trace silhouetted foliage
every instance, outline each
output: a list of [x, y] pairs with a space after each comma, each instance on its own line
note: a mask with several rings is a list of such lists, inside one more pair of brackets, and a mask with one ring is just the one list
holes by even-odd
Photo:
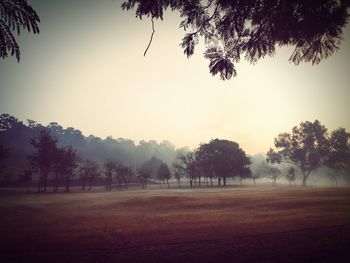
[[167, 182], [167, 186], [169, 189], [169, 179], [171, 178], [171, 174], [167, 164], [165, 163], [161, 163], [161, 164], [158, 170], [158, 178], [160, 182], [161, 185], [161, 182], [165, 180]]
[[28, 4], [26, 0], [0, 0], [0, 55], [3, 59], [9, 55], [15, 55], [18, 62], [20, 59], [20, 50], [17, 42], [14, 35], [15, 34], [19, 35], [22, 30], [32, 31], [34, 34], [39, 33], [39, 28], [38, 24], [40, 20], [37, 14], [33, 8]]
[[200, 167], [204, 167], [205, 170], [210, 171], [218, 178], [218, 185], [221, 185], [221, 181], [223, 181], [223, 185], [226, 185], [226, 178], [238, 176], [242, 177], [249, 176], [250, 172], [249, 167], [250, 161], [245, 152], [241, 149], [237, 143], [232, 141], [215, 139], [216, 140], [211, 140], [208, 144], [204, 144], [200, 145], [197, 153], [197, 157], [198, 163]]
[[346, 132], [345, 128], [339, 128], [331, 133], [329, 140], [329, 151], [327, 159], [325, 165], [334, 170], [330, 174], [332, 179], [338, 184], [338, 179], [341, 175], [345, 175], [347, 181], [349, 181], [350, 177], [350, 134]]
[[191, 189], [193, 186], [193, 182], [199, 173], [197, 160], [196, 159], [196, 154], [193, 152], [188, 152], [184, 153], [179, 153], [174, 163], [174, 167], [177, 172], [185, 176], [189, 179]]
[[164, 12], [167, 8], [178, 11], [182, 19], [180, 26], [187, 32], [180, 45], [184, 50], [184, 54], [189, 58], [195, 51], [195, 47], [198, 43], [200, 38], [204, 38], [206, 46], [205, 57], [210, 61], [209, 65], [210, 73], [214, 75], [218, 74], [224, 80], [236, 75], [234, 64], [239, 62], [243, 58], [253, 64], [265, 56], [274, 56], [277, 46], [293, 46], [294, 50], [289, 60], [297, 65], [302, 62], [309, 62], [316, 64], [334, 53], [339, 47], [344, 28], [348, 20], [350, 3], [348, 0], [326, 0], [322, 1], [302, 0], [261, 0], [257, 1], [243, 0], [236, 1], [218, 0], [201, 1], [197, 0], [184, 0], [180, 1], [168, 0], [151, 1], [147, 0], [127, 0], [121, 5], [122, 9], [130, 10], [135, 8], [136, 17], [141, 19], [145, 16], [151, 17], [153, 27], [153, 19], [163, 19]]
[[[185, 148], [181, 149], [175, 149], [174, 145], [167, 141], [163, 141], [159, 142], [152, 140], [147, 141], [143, 140], [136, 144], [132, 140], [121, 138], [115, 139], [109, 136], [105, 140], [92, 135], [85, 137], [80, 130], [75, 129], [71, 127], [64, 128], [56, 122], [52, 122], [46, 127], [32, 120], [27, 120], [26, 125], [14, 117], [8, 114], [2, 114], [0, 117], [1, 130], [0, 131], [0, 143], [5, 147], [11, 151], [11, 156], [2, 162], [6, 167], [6, 172], [10, 172], [15, 174], [19, 174], [28, 167], [28, 161], [27, 156], [31, 154], [32, 148], [29, 143], [30, 139], [38, 136], [42, 130], [46, 130], [57, 139], [57, 147], [69, 145], [76, 149], [81, 158], [93, 160], [102, 165], [106, 159], [112, 159], [121, 164], [134, 169], [139, 167], [153, 156], [164, 161], [168, 164], [172, 164], [175, 159], [178, 152], [187, 150]], [[59, 183], [63, 182], [63, 176], [58, 176]]]
[[118, 163], [115, 168], [117, 183], [117, 189], [121, 191], [123, 184], [125, 188], [128, 189], [128, 185], [132, 175], [132, 171], [131, 168], [124, 165], [120, 163]]
[[105, 173], [106, 187], [106, 191], [111, 191], [112, 187], [112, 184], [113, 174], [117, 165], [117, 163], [115, 161], [111, 160], [106, 160], [105, 164], [104, 162]]
[[55, 160], [57, 145], [56, 147], [57, 139], [51, 136], [49, 132], [45, 130], [42, 130], [39, 135], [38, 138], [34, 138], [30, 140], [31, 145], [35, 148], [35, 152], [30, 155], [29, 158], [33, 169], [37, 170], [39, 171], [38, 188], [38, 192], [46, 191], [47, 183], [48, 176], [51, 168]]
[[0, 132], [4, 132], [8, 130], [17, 128], [24, 125], [23, 124], [22, 122], [21, 122], [16, 118], [6, 113], [0, 115]]
[[70, 186], [72, 177], [75, 175], [74, 172], [77, 167], [78, 167], [78, 163], [79, 159], [76, 151], [70, 144], [69, 146], [65, 146], [61, 148], [63, 154], [62, 154], [60, 159], [56, 161], [62, 162], [61, 163], [62, 170], [62, 174], [64, 175], [65, 193], [70, 191]]
[[89, 159], [85, 159], [87, 160], [84, 160], [80, 168], [80, 178], [82, 182], [82, 190], [86, 190], [85, 189], [87, 183], [90, 191], [92, 188], [92, 186], [93, 180], [99, 176], [100, 176], [98, 169], [99, 169], [99, 165], [94, 161]]
[[143, 189], [147, 187], [147, 183], [149, 179], [154, 178], [152, 179], [156, 179], [158, 175], [158, 172], [159, 168], [163, 162], [159, 159], [157, 159], [154, 155], [153, 157], [141, 165], [138, 172], [138, 177], [142, 185], [142, 187]]
[[267, 155], [267, 161], [274, 163], [286, 162], [295, 165], [301, 170], [303, 177], [303, 185], [306, 186], [307, 180], [311, 172], [318, 168], [326, 162], [329, 151], [329, 143], [327, 129], [316, 120], [313, 123], [308, 121], [306, 122], [302, 122], [299, 127], [295, 126], [292, 130], [292, 133], [283, 133], [279, 134], [274, 143], [277, 150], [270, 149]]

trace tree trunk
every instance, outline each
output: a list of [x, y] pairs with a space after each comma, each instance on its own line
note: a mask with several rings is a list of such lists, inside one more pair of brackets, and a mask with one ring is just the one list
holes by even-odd
[[223, 185], [226, 186], [226, 177], [223, 177]]
[[41, 190], [41, 186], [42, 176], [42, 172], [40, 169], [38, 181], [38, 185], [37, 192], [40, 192]]
[[253, 182], [255, 186], [255, 180], [257, 179], [253, 178]]
[[310, 173], [311, 172], [308, 172], [302, 171], [303, 178], [302, 185], [305, 187], [307, 184], [307, 180]]
[[166, 179], [167, 183], [168, 190], [170, 188], [169, 185], [168, 179]]
[[92, 178], [90, 178], [89, 181], [89, 191], [91, 191], [92, 187]]

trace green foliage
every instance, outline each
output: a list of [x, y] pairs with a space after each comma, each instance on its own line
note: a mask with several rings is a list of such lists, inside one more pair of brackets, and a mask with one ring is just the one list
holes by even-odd
[[187, 32], [182, 40], [181, 45], [187, 58], [192, 55], [200, 38], [204, 38], [206, 45], [205, 57], [210, 61], [209, 70], [213, 75], [220, 74], [221, 80], [229, 79], [236, 74], [233, 63], [237, 63], [243, 58], [254, 64], [261, 58], [275, 55], [276, 46], [293, 46], [294, 50], [289, 60], [296, 64], [303, 62], [309, 62], [316, 65], [322, 60], [333, 54], [339, 47], [343, 33], [343, 29], [348, 21], [350, 2], [346, 0], [307, 1], [301, 0], [262, 0], [258, 1], [240, 0], [236, 1], [218, 0], [201, 1], [197, 0], [183, 0], [179, 1], [171, 0], [126, 0], [121, 7], [126, 10], [135, 9], [136, 17], [141, 19], [145, 16], [157, 19], [163, 19], [164, 11], [169, 8], [178, 11], [182, 19], [180, 26]]

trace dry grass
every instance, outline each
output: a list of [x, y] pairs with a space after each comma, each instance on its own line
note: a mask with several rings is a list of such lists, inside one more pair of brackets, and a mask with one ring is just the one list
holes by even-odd
[[178, 190], [165, 190], [59, 194], [22, 194], [0, 194], [0, 228], [1, 232], [0, 243], [3, 260], [11, 262], [47, 261], [54, 262], [151, 262], [243, 262], [252, 261], [269, 262], [273, 261], [296, 262], [307, 260], [315, 260], [323, 262], [350, 259], [345, 249], [350, 243], [350, 189], [317, 189], [262, 187], [243, 188]]

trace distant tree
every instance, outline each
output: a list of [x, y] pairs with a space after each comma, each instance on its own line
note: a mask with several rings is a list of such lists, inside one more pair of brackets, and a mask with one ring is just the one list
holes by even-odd
[[173, 11], [179, 11], [182, 20], [179, 26], [187, 32], [182, 40], [181, 45], [187, 58], [193, 55], [200, 38], [204, 38], [206, 47], [204, 55], [209, 61], [209, 70], [212, 75], [220, 74], [221, 80], [229, 79], [236, 74], [235, 64], [243, 58], [254, 65], [261, 58], [274, 55], [278, 46], [293, 46], [294, 50], [289, 60], [297, 65], [301, 62], [309, 62], [316, 64], [334, 53], [339, 48], [344, 28], [348, 21], [350, 2], [346, 0], [307, 1], [303, 0], [265, 0], [255, 1], [241, 0], [237, 1], [217, 0], [202, 1], [198, 0], [185, 0], [181, 1], [165, 0], [152, 1], [146, 0], [127, 0], [121, 5], [122, 9], [130, 10], [136, 8], [135, 16], [141, 19], [145, 16], [151, 17], [152, 29], [151, 39], [145, 51], [145, 56], [152, 41], [154, 32], [154, 19], [163, 19], [164, 11], [168, 8]]
[[94, 179], [95, 178], [99, 176], [99, 172], [98, 171], [99, 167], [97, 163], [94, 161], [89, 159], [85, 159], [87, 160], [84, 160], [80, 168], [79, 174], [80, 172], [80, 177], [82, 184], [82, 190], [85, 190], [86, 184], [88, 184], [89, 188], [90, 191], [92, 187], [92, 183]]
[[266, 161], [259, 158], [259, 160], [253, 162], [251, 166], [251, 179], [253, 180], [254, 186], [255, 184], [257, 179], [265, 177], [268, 172], [266, 171], [268, 170]]
[[269, 165], [266, 167], [268, 168], [267, 173], [267, 177], [270, 178], [274, 186], [275, 184], [276, 186], [276, 181], [281, 177], [282, 173], [280, 169], [276, 167]]
[[29, 119], [27, 119], [27, 126], [30, 128], [35, 128], [37, 124], [37, 122], [33, 120]]
[[327, 158], [324, 164], [335, 171], [332, 173], [332, 177], [338, 185], [338, 177], [342, 174], [347, 174], [349, 177], [350, 167], [350, 134], [346, 132], [345, 128], [339, 128], [331, 133], [329, 140], [329, 150]]
[[175, 179], [178, 183], [178, 187], [181, 188], [181, 180], [182, 176], [180, 171], [179, 173], [179, 171], [175, 169], [174, 176]]
[[159, 168], [163, 162], [159, 159], [154, 156], [152, 158], [147, 161], [143, 163], [139, 169], [138, 174], [139, 180], [141, 181], [142, 187], [142, 188], [146, 188], [147, 186], [147, 182], [152, 178], [156, 179], [157, 177]]
[[[242, 184], [243, 179], [246, 179], [251, 178], [252, 174], [252, 173], [249, 167], [243, 167], [239, 173], [238, 176], [240, 178], [240, 182], [241, 186]], [[254, 183], [255, 185], [255, 180]]]
[[[3, 132], [9, 130], [13, 128], [17, 128], [18, 127], [23, 126], [23, 123], [21, 122], [16, 118], [6, 113], [0, 115], [0, 132]], [[0, 4], [1, 2], [1, 0], [0, 0]], [[0, 6], [1, 8], [1, 3]], [[1, 39], [0, 42], [1, 44]], [[1, 29], [1, 25], [0, 27]], [[1, 50], [1, 46], [0, 48]]]
[[142, 189], [146, 189], [147, 187], [147, 183], [148, 181], [151, 177], [151, 171], [146, 167], [141, 167], [138, 171], [138, 178], [141, 184], [142, 188]]
[[63, 168], [62, 174], [64, 175], [65, 185], [65, 192], [69, 192], [70, 191], [70, 187], [71, 179], [74, 175], [75, 170], [78, 166], [79, 157], [78, 156], [76, 150], [74, 150], [72, 146], [68, 145], [70, 146], [65, 146], [61, 148], [63, 152], [62, 159], [58, 161], [62, 161], [62, 170]]
[[53, 153], [53, 170], [54, 174], [53, 189], [54, 192], [58, 191], [59, 187], [59, 184], [62, 178], [65, 171], [65, 167], [63, 167], [64, 163], [63, 164], [64, 153], [64, 149], [62, 148], [57, 148], [57, 146]]
[[115, 161], [111, 160], [106, 160], [104, 164], [105, 170], [106, 187], [106, 191], [111, 191], [112, 187], [112, 182], [113, 174], [117, 165], [117, 163]]
[[295, 174], [295, 169], [292, 167], [290, 167], [287, 172], [287, 175], [286, 176], [289, 183], [289, 186], [293, 185], [292, 184], [292, 183], [295, 184], [296, 175]]
[[120, 190], [122, 189], [122, 185], [124, 185], [127, 190], [128, 188], [128, 186], [131, 175], [131, 169], [128, 167], [120, 163], [118, 163], [115, 168], [117, 183], [118, 190]]
[[232, 177], [241, 175], [245, 175], [248, 173], [250, 161], [243, 150], [239, 146], [236, 142], [231, 142], [233, 141], [214, 139], [216, 140], [212, 140], [207, 144], [202, 144], [199, 148], [197, 154], [197, 158], [200, 166], [203, 165], [206, 167], [210, 167], [215, 175], [218, 179], [218, 185], [221, 185], [221, 180], [223, 181], [223, 185], [225, 186], [227, 177]]
[[312, 171], [314, 171], [324, 163], [327, 157], [329, 151], [328, 143], [329, 145], [328, 138], [327, 129], [317, 121], [311, 122], [302, 122], [299, 127], [295, 126], [292, 130], [292, 133], [283, 133], [279, 134], [274, 143], [277, 150], [270, 149], [267, 155], [267, 161], [274, 163], [279, 163], [284, 162], [292, 164], [299, 168], [301, 170], [303, 177], [302, 185], [306, 186], [308, 177]]
[[26, 188], [26, 192], [30, 191], [29, 190], [29, 186], [32, 180], [32, 171], [30, 170], [25, 170], [21, 175], [20, 173], [19, 180], [20, 182], [24, 184]]
[[0, 174], [2, 173], [3, 167], [1, 163], [2, 163], [2, 161], [10, 156], [10, 152], [8, 148], [6, 148], [0, 144]]
[[185, 153], [179, 153], [176, 160], [174, 164], [174, 168], [180, 173], [185, 175], [189, 180], [191, 189], [193, 186], [193, 182], [196, 177], [198, 173], [198, 164], [196, 158], [196, 154], [193, 152], [187, 152]]
[[20, 59], [20, 50], [17, 42], [14, 36], [14, 31], [18, 36], [22, 30], [32, 31], [34, 34], [39, 32], [39, 28], [38, 24], [40, 20], [37, 14], [33, 8], [28, 4], [26, 0], [0, 0], [0, 55], [3, 59], [9, 55], [15, 55], [18, 62]]
[[38, 186], [38, 192], [46, 191], [47, 183], [48, 176], [54, 162], [54, 157], [56, 152], [57, 146], [56, 147], [57, 139], [52, 137], [48, 130], [42, 130], [37, 138], [31, 139], [30, 144], [34, 147], [35, 151], [29, 157], [30, 162], [33, 168], [34, 169], [38, 169], [39, 173]]
[[171, 174], [167, 164], [166, 163], [162, 163], [159, 168], [158, 171], [158, 178], [160, 182], [160, 185], [162, 181], [166, 180], [168, 189], [169, 187], [169, 181], [167, 181], [171, 178]]

